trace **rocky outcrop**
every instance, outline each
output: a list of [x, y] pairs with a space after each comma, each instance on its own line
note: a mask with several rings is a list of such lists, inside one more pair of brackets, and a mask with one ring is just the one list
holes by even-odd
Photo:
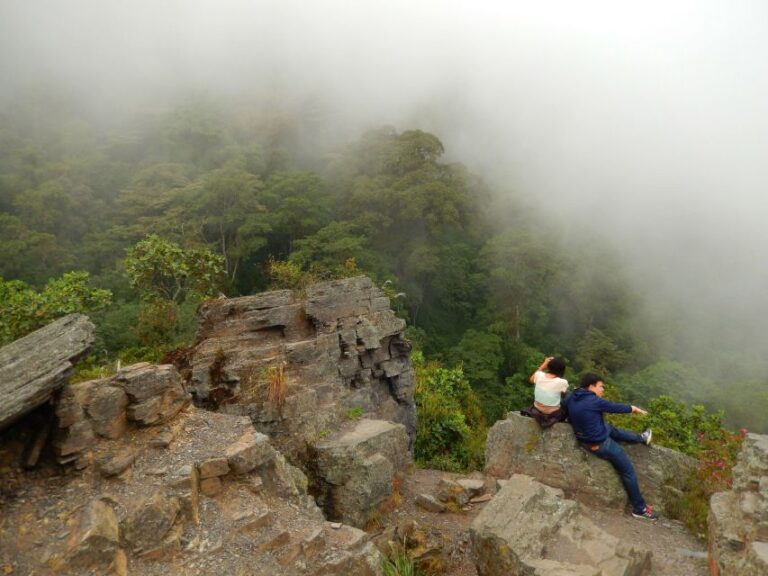
[[[380, 576], [381, 555], [365, 533], [352, 526], [329, 524], [307, 491], [307, 477], [272, 446], [268, 437], [254, 429], [249, 418], [200, 410], [188, 404], [177, 410], [174, 405], [181, 379], [171, 366], [130, 366], [113, 378], [65, 386], [58, 416], [65, 425], [63, 438], [79, 451], [67, 454], [85, 469], [26, 487], [25, 497], [2, 500], [3, 513], [0, 517], [0, 553], [14, 573], [121, 574], [196, 574], [207, 573], [303, 576], [307, 574]], [[73, 442], [72, 428], [89, 430], [87, 441]], [[130, 407], [136, 404], [156, 407], [139, 417]], [[390, 424], [400, 430], [400, 447], [408, 444], [403, 426]], [[99, 398], [99, 411], [91, 410], [95, 398]], [[120, 424], [99, 428], [105, 421]], [[387, 453], [386, 445], [376, 448]]]
[[[610, 463], [590, 455], [580, 448], [568, 423], [562, 423], [542, 430], [535, 420], [510, 412], [506, 419], [496, 422], [488, 433], [485, 470], [487, 474], [504, 479], [513, 473], [529, 475], [550, 486], [562, 489], [567, 495], [584, 501], [589, 504], [598, 504], [615, 507], [624, 507], [627, 502], [626, 494], [618, 476]], [[623, 445], [637, 472], [641, 489], [646, 500], [660, 511], [676, 497], [676, 481], [685, 478], [695, 465], [693, 459], [675, 451], [661, 447], [640, 445]]]
[[390, 310], [388, 299], [366, 276], [320, 283], [307, 288], [303, 297], [289, 290], [274, 291], [240, 298], [212, 300], [201, 306], [198, 342], [179, 363], [195, 401], [200, 405], [251, 417], [255, 427], [270, 437], [275, 446], [295, 462], [307, 461], [306, 449], [320, 438], [338, 431], [352, 411], [374, 418], [403, 424], [412, 443], [415, 432], [414, 375], [409, 359], [410, 343], [402, 336], [406, 324]]
[[[378, 512], [413, 459], [410, 450], [415, 430], [414, 377], [409, 358], [410, 344], [403, 337], [404, 322], [389, 309], [389, 300], [365, 277], [312, 285], [302, 297], [285, 290], [241, 298], [209, 301], [202, 307], [198, 342], [191, 350], [175, 355], [173, 364], [138, 364], [122, 369], [113, 377], [65, 385], [56, 398], [54, 452], [65, 473], [50, 483], [31, 484], [23, 499], [6, 498], [0, 483], [0, 558], [15, 558], [10, 568], [20, 573], [199, 574], [203, 573], [379, 576], [382, 556], [360, 527]], [[344, 523], [327, 522], [312, 495], [316, 495], [328, 514]]]
[[[177, 361], [186, 378], [188, 388], [198, 405], [230, 414], [248, 415], [259, 432], [264, 433], [279, 451], [309, 474], [313, 492], [329, 518], [363, 527], [377, 508], [391, 494], [394, 475], [408, 468], [415, 430], [414, 375], [409, 356], [411, 345], [402, 335], [406, 323], [391, 312], [389, 300], [366, 276], [325, 282], [308, 287], [303, 296], [286, 289], [241, 298], [212, 300], [201, 306], [198, 343]], [[206, 489], [215, 490], [215, 481], [207, 482]]]
[[710, 564], [713, 575], [726, 575], [755, 576], [768, 574], [768, 436], [749, 433], [745, 438], [737, 464], [733, 470], [733, 486], [731, 490], [714, 494], [710, 500], [709, 529]]
[[140, 363], [122, 369], [114, 377], [67, 385], [62, 392], [55, 410], [58, 426], [54, 443], [60, 464], [78, 460], [91, 448], [96, 436], [114, 440], [124, 436], [130, 423], [145, 426], [163, 423], [178, 413], [189, 401], [178, 371], [171, 365], [151, 365], [147, 363]]
[[361, 419], [338, 435], [316, 443], [313, 452], [314, 491], [318, 503], [325, 511], [328, 519], [341, 521], [363, 528], [371, 517], [376, 514], [379, 506], [391, 495], [396, 474], [403, 474], [412, 462], [408, 447], [408, 437], [403, 425], [384, 421]]
[[478, 576], [511, 576], [522, 575], [553, 576], [571, 575], [586, 576], [639, 576], [650, 571], [650, 553], [641, 547], [621, 541], [605, 532], [580, 513], [580, 506], [576, 501], [565, 499], [562, 491], [545, 485], [526, 475], [513, 475], [473, 521], [469, 532]]
[[75, 362], [87, 353], [94, 340], [94, 326], [87, 317], [80, 314], [71, 314], [1, 348], [0, 355], [0, 431], [26, 414], [45, 403], [66, 381], [72, 372]]

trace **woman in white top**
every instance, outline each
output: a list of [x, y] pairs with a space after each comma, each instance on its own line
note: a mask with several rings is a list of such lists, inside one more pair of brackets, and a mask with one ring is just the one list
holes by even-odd
[[563, 377], [566, 367], [565, 361], [561, 358], [555, 357], [548, 357], [530, 377], [529, 381], [535, 385], [534, 396], [534, 405], [527, 411], [529, 415], [535, 418], [542, 427], [547, 427], [557, 422], [565, 421], [567, 415], [560, 403], [568, 388], [568, 382]]

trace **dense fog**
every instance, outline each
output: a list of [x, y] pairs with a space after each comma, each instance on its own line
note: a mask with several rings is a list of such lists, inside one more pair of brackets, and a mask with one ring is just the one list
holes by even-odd
[[0, 6], [0, 101], [4, 106], [32, 90], [64, 91], [103, 121], [149, 107], [161, 107], [189, 94], [232, 100], [255, 97], [288, 103], [298, 110], [312, 110], [317, 120], [312, 137], [329, 143], [344, 142], [367, 127], [390, 124], [401, 130], [417, 126], [440, 136], [450, 156], [480, 173], [499, 194], [515, 194], [569, 236], [598, 235], [621, 254], [634, 283], [658, 312], [680, 314], [700, 344], [703, 331], [707, 346], [723, 345], [757, 354], [763, 351], [763, 319], [768, 312], [768, 270], [762, 258], [768, 235], [763, 223], [768, 210], [768, 4], [756, 1], [611, 2], [404, 1], [131, 1], [80, 0], [76, 2], [5, 0]]

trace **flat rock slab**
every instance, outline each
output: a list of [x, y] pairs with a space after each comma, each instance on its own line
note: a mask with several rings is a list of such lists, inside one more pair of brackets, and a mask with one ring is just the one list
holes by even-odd
[[513, 475], [509, 481], [475, 519], [472, 523], [470, 533], [478, 576], [508, 576], [536, 574], [542, 576], [578, 575], [637, 576], [649, 573], [651, 556], [649, 551], [622, 541], [604, 531], [582, 514], [578, 503], [565, 498], [562, 491], [540, 483], [529, 476]]
[[70, 314], [0, 349], [0, 431], [44, 403], [63, 385], [74, 369], [74, 364], [88, 352], [94, 340], [95, 327], [86, 316], [79, 314]]

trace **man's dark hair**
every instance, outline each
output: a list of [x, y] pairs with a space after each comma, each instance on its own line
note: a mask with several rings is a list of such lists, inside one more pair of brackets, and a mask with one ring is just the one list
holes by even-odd
[[546, 371], [555, 375], [561, 378], [563, 377], [566, 369], [566, 363], [562, 358], [558, 357], [554, 357], [547, 363]]
[[586, 373], [582, 378], [580, 383], [580, 387], [585, 389], [592, 385], [596, 384], [604, 379], [600, 375], [593, 373]]

